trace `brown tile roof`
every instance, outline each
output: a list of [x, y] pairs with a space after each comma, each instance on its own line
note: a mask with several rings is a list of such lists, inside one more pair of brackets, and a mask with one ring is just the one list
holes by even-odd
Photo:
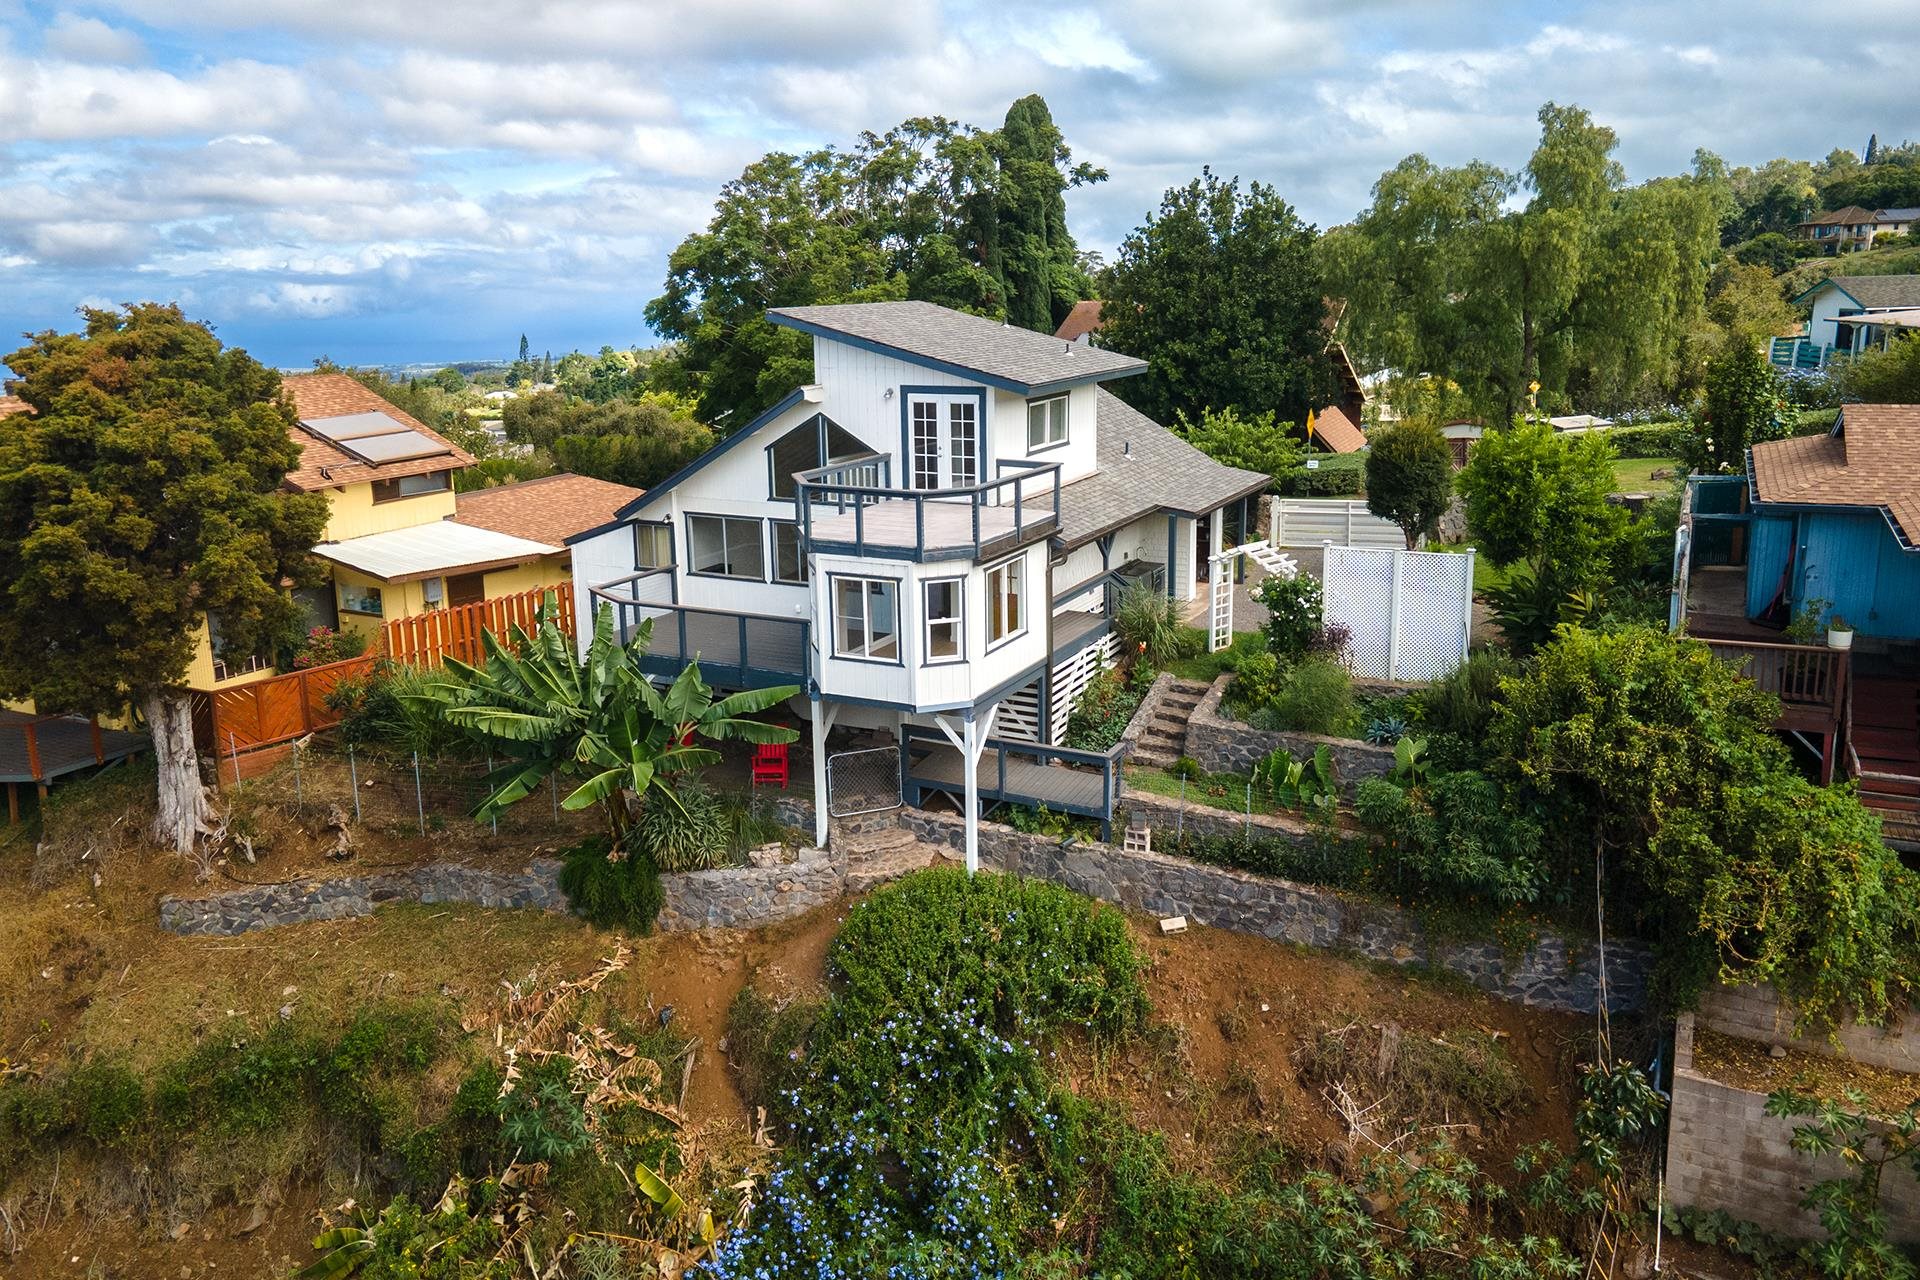
[[643, 495], [645, 490], [571, 473], [560, 474], [459, 493], [456, 497], [455, 522], [557, 546], [570, 537], [613, 522], [622, 507]]
[[1074, 304], [1069, 314], [1056, 331], [1055, 337], [1063, 340], [1074, 341], [1100, 328], [1103, 302], [1099, 300], [1084, 300]]
[[320, 419], [372, 412], [384, 414], [450, 448], [451, 454], [375, 465], [359, 459], [312, 432], [296, 427], [294, 433], [302, 451], [300, 465], [285, 478], [289, 486], [306, 492], [358, 482], [401, 477], [472, 465], [472, 456], [347, 374], [316, 373], [284, 376], [284, 389], [300, 419]]
[[1749, 452], [1755, 498], [1760, 502], [1871, 507], [1883, 510], [1907, 550], [1920, 549], [1920, 405], [1846, 405], [1831, 435], [1758, 443]]
[[29, 406], [25, 400], [17, 396], [5, 395], [0, 395], [0, 419], [29, 411]]
[[1322, 448], [1341, 454], [1356, 452], [1366, 447], [1368, 439], [1340, 406], [1330, 406], [1321, 410], [1313, 418], [1313, 442]]

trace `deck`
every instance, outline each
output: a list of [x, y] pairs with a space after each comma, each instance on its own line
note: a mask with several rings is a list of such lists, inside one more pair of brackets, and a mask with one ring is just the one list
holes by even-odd
[[809, 535], [812, 548], [823, 551], [846, 550], [854, 554], [916, 559], [985, 558], [1054, 532], [1059, 523], [1052, 502], [997, 506], [958, 501], [882, 498], [833, 514], [816, 508]]
[[[1116, 759], [1106, 754], [1000, 739], [988, 739], [977, 770], [978, 795], [987, 811], [1006, 803], [1037, 806], [1101, 821], [1104, 837], [1110, 833], [1113, 810], [1121, 792], [1121, 775]], [[964, 806], [965, 774], [962, 753], [936, 731], [909, 725], [904, 742], [903, 787], [906, 803], [919, 807], [928, 793], [944, 794], [959, 808]]]
[[808, 627], [806, 620], [662, 604], [624, 604], [618, 612], [622, 641], [630, 640], [641, 619], [651, 617], [654, 623], [651, 643], [639, 666], [650, 675], [676, 676], [688, 662], [699, 661], [704, 680], [716, 687], [743, 689], [807, 683]]
[[1858, 781], [1858, 793], [1862, 803], [1880, 815], [1886, 840], [1902, 848], [1920, 849], [1920, 682], [1911, 676], [1857, 676], [1851, 702], [1851, 722], [1848, 734], [1851, 767]]
[[42, 789], [58, 777], [122, 760], [148, 748], [151, 740], [145, 734], [102, 728], [95, 721], [77, 716], [38, 716], [0, 709], [0, 780], [7, 783], [10, 822], [18, 819], [18, 785], [31, 782]]

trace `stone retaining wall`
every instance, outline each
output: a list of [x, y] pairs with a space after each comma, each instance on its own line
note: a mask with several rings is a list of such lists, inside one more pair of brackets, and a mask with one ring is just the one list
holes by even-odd
[[655, 927], [668, 932], [714, 927], [727, 928], [756, 927], [788, 919], [831, 901], [845, 892], [847, 865], [845, 856], [805, 847], [796, 861], [764, 867], [730, 867], [661, 876], [665, 900]]
[[[1676, 1026], [1667, 1165], [1667, 1193], [1676, 1205], [1721, 1211], [1782, 1234], [1824, 1239], [1817, 1217], [1800, 1204], [1813, 1182], [1849, 1175], [1848, 1167], [1835, 1156], [1812, 1157], [1791, 1147], [1795, 1119], [1765, 1114], [1766, 1095], [1716, 1081], [1694, 1068], [1695, 1025], [1708, 1026], [1719, 1020], [1709, 1011], [1726, 991], [1708, 996], [1699, 1015], [1682, 1014]], [[1920, 1185], [1909, 1170], [1890, 1166], [1882, 1178], [1881, 1205], [1887, 1216], [1889, 1238], [1900, 1242], [1920, 1242]]]
[[[1053, 838], [1024, 834], [999, 824], [981, 823], [979, 843], [982, 865], [1048, 880], [1080, 893], [1155, 915], [1184, 915], [1200, 923], [1312, 947], [1344, 950], [1396, 965], [1425, 965], [1455, 973], [1490, 994], [1528, 1006], [1560, 1011], [1593, 1012], [1598, 1000], [1598, 956], [1592, 945], [1572, 945], [1557, 937], [1542, 937], [1522, 955], [1507, 955], [1497, 943], [1436, 940], [1405, 912], [1326, 889], [1154, 853], [1134, 853], [1096, 841], [1064, 845]], [[1644, 947], [1615, 943], [1607, 949], [1609, 1007], [1618, 1012], [1643, 1007], [1652, 957]], [[965, 838], [959, 817], [904, 809], [900, 822], [923, 840], [959, 849]]]
[[1121, 761], [1130, 758], [1140, 738], [1145, 732], [1163, 700], [1178, 678], [1170, 672], [1161, 671], [1155, 677], [1116, 743], [1116, 750]]
[[[1298, 818], [1255, 812], [1250, 815], [1208, 805], [1192, 799], [1183, 807], [1180, 800], [1137, 790], [1127, 790], [1118, 804], [1131, 814], [1144, 815], [1145, 823], [1164, 839], [1171, 840], [1177, 832], [1190, 835], [1261, 839], [1283, 839], [1304, 847], [1320, 839], [1322, 833]], [[1228, 796], [1230, 802], [1239, 797]]]
[[1187, 725], [1187, 754], [1209, 772], [1246, 774], [1275, 749], [1285, 748], [1297, 759], [1309, 757], [1323, 744], [1330, 748], [1334, 776], [1343, 794], [1350, 796], [1359, 780], [1390, 775], [1395, 765], [1394, 750], [1356, 740], [1285, 731], [1256, 730], [1243, 722], [1225, 719], [1221, 713], [1221, 698], [1234, 676], [1229, 672], [1217, 678], [1194, 711]]

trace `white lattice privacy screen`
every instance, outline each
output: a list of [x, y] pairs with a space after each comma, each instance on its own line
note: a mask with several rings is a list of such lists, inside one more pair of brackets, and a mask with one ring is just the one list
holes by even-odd
[[1324, 619], [1329, 624], [1342, 624], [1350, 630], [1349, 663], [1356, 677], [1424, 682], [1446, 676], [1463, 662], [1470, 646], [1473, 552], [1464, 554], [1326, 546], [1324, 553]]

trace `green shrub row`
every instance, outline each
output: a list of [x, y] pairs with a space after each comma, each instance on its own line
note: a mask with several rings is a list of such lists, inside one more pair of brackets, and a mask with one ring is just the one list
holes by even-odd
[[1615, 456], [1622, 459], [1675, 458], [1685, 455], [1694, 431], [1685, 421], [1613, 428], [1605, 432], [1605, 438], [1613, 447]]

